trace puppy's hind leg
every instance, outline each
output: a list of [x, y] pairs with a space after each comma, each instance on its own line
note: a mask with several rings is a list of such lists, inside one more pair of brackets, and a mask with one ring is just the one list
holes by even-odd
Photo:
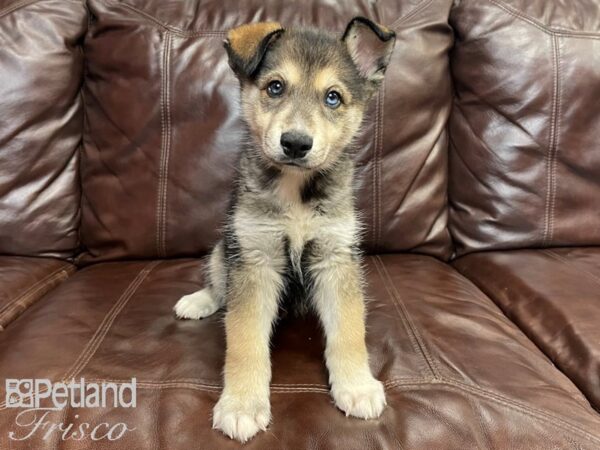
[[207, 287], [201, 290], [188, 295], [183, 296], [177, 303], [174, 308], [175, 313], [178, 318], [198, 320], [209, 316], [216, 312], [223, 304], [224, 300], [225, 286], [225, 271], [224, 262], [223, 243], [221, 240], [214, 248], [209, 260], [208, 281]]

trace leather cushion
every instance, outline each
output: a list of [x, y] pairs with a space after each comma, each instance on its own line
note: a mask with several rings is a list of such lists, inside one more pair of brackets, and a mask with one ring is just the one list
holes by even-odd
[[453, 50], [451, 65], [456, 95], [450, 122], [451, 141], [449, 187], [450, 209], [450, 226], [459, 254], [485, 249], [507, 249], [549, 246], [600, 245], [600, 154], [598, 150], [600, 113], [600, 3], [592, 0], [569, 2], [538, 0], [462, 0], [452, 12], [450, 21], [456, 32], [456, 44]]
[[76, 270], [72, 264], [55, 259], [43, 258], [0, 256], [0, 330], [4, 330], [4, 328], [30, 306], [44, 296], [44, 294], [63, 281]]
[[354, 15], [367, 15], [395, 29], [399, 39], [379, 97], [372, 103], [358, 147], [359, 172], [362, 183], [358, 201], [366, 224], [365, 246], [370, 250], [410, 250], [447, 258], [450, 254], [449, 234], [446, 227], [447, 139], [445, 128], [451, 100], [447, 53], [453, 36], [446, 22], [451, 0], [406, 1], [290, 2], [281, 0], [225, 1], [129, 1], [90, 0], [89, 5], [93, 18], [85, 44], [87, 67], [85, 86], [86, 121], [82, 171], [83, 192], [82, 219], [82, 241], [86, 248], [81, 262], [131, 258], [197, 255], [208, 251], [215, 242], [227, 207], [242, 130], [238, 107], [238, 84], [228, 66], [222, 42], [228, 29], [247, 22], [275, 19], [287, 26], [312, 25], [340, 32]]
[[[367, 340], [374, 374], [385, 383], [389, 405], [380, 420], [363, 421], [346, 417], [336, 409], [329, 397], [320, 328], [311, 317], [303, 319], [286, 318], [278, 324], [273, 343], [272, 424], [268, 432], [259, 434], [244, 447], [251, 449], [278, 448], [388, 448], [559, 448], [600, 446], [600, 419], [574, 385], [472, 284], [449, 266], [425, 256], [374, 256], [367, 259], [369, 308]], [[113, 408], [66, 409], [49, 413], [48, 421], [126, 423], [135, 429], [115, 444], [120, 448], [151, 448], [157, 445], [168, 449], [211, 448], [235, 448], [239, 446], [210, 428], [211, 411], [219, 395], [224, 351], [222, 313], [201, 321], [176, 321], [171, 310], [178, 297], [201, 288], [201, 264], [196, 259], [142, 262], [97, 264], [81, 270], [22, 315], [2, 336], [4, 345], [0, 348], [0, 376], [123, 381], [138, 378], [138, 403], [135, 409]], [[14, 429], [16, 409], [0, 410], [0, 444], [7, 448], [7, 431]], [[27, 443], [34, 448], [48, 448], [56, 444], [56, 435], [46, 442], [33, 438]], [[82, 448], [86, 444], [69, 441], [67, 448]]]
[[72, 257], [78, 248], [78, 235], [80, 192], [78, 176], [79, 155], [78, 150], [82, 137], [83, 112], [80, 90], [83, 70], [83, 56], [79, 44], [87, 25], [87, 15], [84, 3], [73, 0], [50, 0], [46, 1], [0, 1], [0, 253], [29, 256]]
[[455, 261], [455, 267], [472, 280], [517, 324], [582, 391], [596, 408], [600, 409], [600, 247], [592, 248], [569, 248], [496, 252], [468, 255]]

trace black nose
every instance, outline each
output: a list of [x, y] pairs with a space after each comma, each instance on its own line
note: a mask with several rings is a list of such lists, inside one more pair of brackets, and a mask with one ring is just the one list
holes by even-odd
[[293, 159], [298, 159], [302, 158], [311, 150], [313, 142], [312, 137], [297, 131], [293, 131], [289, 132], [284, 132], [281, 136], [280, 143], [286, 156]]

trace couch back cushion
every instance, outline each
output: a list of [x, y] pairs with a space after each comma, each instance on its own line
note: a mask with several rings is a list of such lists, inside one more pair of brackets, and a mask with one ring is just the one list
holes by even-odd
[[308, 25], [342, 32], [352, 16], [363, 15], [394, 28], [399, 38], [380, 96], [372, 103], [357, 155], [362, 183], [358, 201], [366, 226], [365, 247], [371, 251], [413, 250], [446, 258], [450, 253], [446, 206], [447, 140], [445, 129], [451, 98], [447, 53], [453, 38], [447, 22], [451, 0], [389, 0], [374, 3], [368, 0], [296, 2], [290, 0], [208, 1], [89, 0], [92, 21], [85, 45], [87, 65], [84, 93], [86, 116], [82, 173], [83, 192], [82, 219], [83, 263], [111, 259], [197, 255], [208, 251], [219, 236], [233, 180], [242, 128], [238, 108], [238, 84], [229, 68], [222, 42], [228, 29], [244, 23], [275, 20], [287, 26]]
[[72, 257], [78, 246], [78, 236], [80, 192], [78, 177], [78, 148], [81, 143], [83, 112], [80, 90], [82, 78], [83, 56], [79, 44], [86, 31], [87, 17], [85, 6], [80, 0], [14, 1], [0, 0], [0, 254], [64, 257]]
[[456, 95], [450, 122], [450, 226], [459, 253], [487, 249], [600, 244], [600, 4], [594, 0], [581, 0], [570, 2], [539, 0], [462, 0], [451, 14], [451, 22], [456, 32], [456, 42], [451, 59]]

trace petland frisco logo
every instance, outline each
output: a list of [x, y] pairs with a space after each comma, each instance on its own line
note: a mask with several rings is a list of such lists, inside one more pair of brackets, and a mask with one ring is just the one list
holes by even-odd
[[62, 440], [82, 440], [89, 439], [96, 441], [107, 439], [112, 441], [120, 439], [128, 432], [136, 430], [121, 422], [112, 424], [105, 422], [94, 424], [78, 421], [79, 413], [72, 416], [79, 422], [65, 423], [56, 423], [49, 420], [52, 411], [59, 411], [66, 407], [77, 408], [136, 408], [136, 378], [132, 378], [130, 382], [125, 383], [103, 382], [87, 382], [83, 378], [67, 382], [52, 382], [47, 379], [6, 379], [6, 398], [5, 403], [7, 408], [23, 408], [16, 416], [15, 423], [19, 428], [19, 432], [9, 431], [9, 439], [14, 440], [25, 440], [37, 435], [46, 440], [57, 433]]

